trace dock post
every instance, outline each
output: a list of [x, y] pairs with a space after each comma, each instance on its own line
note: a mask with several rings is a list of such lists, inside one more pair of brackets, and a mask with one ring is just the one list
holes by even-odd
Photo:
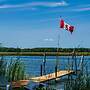
[[57, 78], [57, 64], [55, 67], [55, 78]]
[[46, 72], [46, 68], [45, 70], [46, 64], [46, 53], [44, 53], [43, 65], [43, 73], [45, 76]]
[[[68, 71], [71, 70], [70, 64], [69, 55], [68, 58]], [[68, 73], [68, 81], [70, 79], [70, 75]]]
[[41, 63], [40, 70], [40, 74], [42, 77], [42, 65]]
[[75, 54], [75, 73], [77, 76], [77, 59]]

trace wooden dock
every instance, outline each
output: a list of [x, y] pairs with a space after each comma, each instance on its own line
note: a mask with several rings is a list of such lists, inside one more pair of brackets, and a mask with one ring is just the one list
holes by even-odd
[[12, 83], [12, 87], [15, 88], [19, 88], [23, 86], [25, 86], [31, 81], [29, 80], [21, 80], [17, 81], [13, 81]]
[[[50, 80], [52, 80], [56, 78], [55, 73], [50, 73], [52, 74], [49, 74], [38, 77], [31, 78], [32, 81], [37, 82], [44, 82]], [[73, 73], [75, 72], [71, 70], [61, 70], [57, 72], [57, 78], [59, 78], [66, 75]]]
[[[22, 80], [16, 81], [14, 82], [13, 80], [12, 85], [13, 88], [18, 88], [22, 86], [25, 86], [31, 81], [39, 83], [44, 82], [51, 80], [56, 79], [55, 73], [49, 73], [51, 74], [43, 75], [44, 76], [30, 78], [29, 80]], [[68, 75], [74, 73], [74, 71], [70, 70], [61, 70], [57, 72], [57, 78], [59, 78], [63, 76]]]

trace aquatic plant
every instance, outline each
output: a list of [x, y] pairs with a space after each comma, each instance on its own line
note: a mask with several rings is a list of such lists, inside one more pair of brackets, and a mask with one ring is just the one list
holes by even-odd
[[11, 60], [11, 61], [8, 66], [7, 73], [7, 75], [8, 81], [12, 81], [23, 80], [25, 77], [25, 71], [24, 64], [22, 62], [21, 63], [19, 59], [15, 60]]
[[[81, 62], [79, 62], [80, 63], [80, 66], [78, 66], [79, 67], [79, 73], [77, 69], [72, 69], [75, 70], [75, 74], [74, 75], [72, 74], [72, 75], [68, 75], [68, 80], [65, 82], [65, 85], [64, 85], [64, 90], [90, 90], [90, 73], [89, 74], [88, 67], [87, 66], [89, 66], [87, 65], [87, 62], [84, 62], [84, 56], [82, 57]], [[76, 66], [77, 65], [77, 62], [76, 63], [75, 66], [74, 65], [72, 65], [73, 67], [72, 68]], [[74, 60], [76, 60], [77, 58], [75, 57], [75, 59], [73, 59], [73, 62], [74, 62]], [[73, 63], [72, 63], [73, 64]], [[69, 68], [70, 68], [70, 67]], [[77, 73], [76, 72], [77, 72]]]
[[0, 60], [0, 76], [5, 76], [6, 74], [6, 68], [7, 64], [4, 60], [3, 55]]

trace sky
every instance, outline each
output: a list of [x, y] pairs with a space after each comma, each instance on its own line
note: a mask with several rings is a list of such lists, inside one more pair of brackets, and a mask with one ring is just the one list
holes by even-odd
[[[0, 0], [0, 43], [1, 43], [0, 45], [6, 47], [12, 47], [29, 48], [48, 47], [57, 47], [58, 45], [58, 40], [59, 40], [59, 47], [64, 48], [82, 47], [86, 48], [90, 48], [90, 7], [90, 0]], [[73, 33], [71, 34], [67, 31], [63, 29], [60, 28], [59, 23], [61, 18], [66, 22], [75, 27], [75, 29]], [[58, 39], [58, 36], [60, 36], [59, 39]]]

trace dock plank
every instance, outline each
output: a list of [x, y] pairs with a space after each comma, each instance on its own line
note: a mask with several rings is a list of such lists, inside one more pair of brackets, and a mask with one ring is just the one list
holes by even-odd
[[[55, 72], [50, 74], [49, 74], [37, 77], [34, 77], [30, 79], [33, 80], [35, 82], [43, 82], [54, 79], [56, 78], [55, 76]], [[57, 72], [57, 78], [73, 73], [75, 71], [69, 70], [61, 70]]]

